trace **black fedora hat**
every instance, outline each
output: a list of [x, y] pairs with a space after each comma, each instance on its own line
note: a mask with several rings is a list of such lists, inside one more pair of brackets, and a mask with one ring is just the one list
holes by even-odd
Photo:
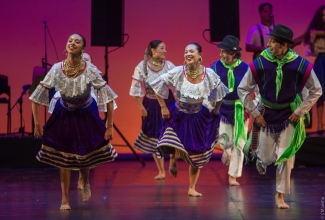
[[243, 49], [239, 47], [239, 39], [237, 37], [230, 35], [226, 35], [228, 36], [225, 36], [222, 42], [223, 43], [217, 44], [217, 47], [223, 49], [233, 51], [240, 51]]
[[296, 44], [292, 41], [293, 35], [293, 31], [289, 28], [283, 25], [279, 24], [277, 24], [274, 28], [270, 34], [270, 36], [276, 37], [281, 39], [286, 42], [292, 44]]

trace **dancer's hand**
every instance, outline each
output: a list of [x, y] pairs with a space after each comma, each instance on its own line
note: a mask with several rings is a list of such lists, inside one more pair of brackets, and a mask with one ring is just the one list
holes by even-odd
[[258, 126], [263, 127], [267, 126], [266, 125], [266, 123], [264, 119], [263, 115], [259, 114], [261, 115], [259, 115], [255, 118], [255, 122]]
[[161, 112], [163, 120], [164, 119], [169, 119], [170, 117], [170, 113], [167, 107], [166, 106], [162, 106], [164, 107], [161, 107]]
[[289, 118], [290, 121], [298, 123], [296, 122], [299, 122], [300, 118], [297, 114], [293, 113], [292, 114]]
[[144, 120], [146, 118], [148, 114], [146, 109], [144, 108], [142, 108], [141, 111], [141, 115]]
[[34, 137], [38, 138], [43, 136], [43, 129], [39, 124], [35, 124], [34, 129]]
[[218, 108], [217, 110], [215, 109], [212, 110], [213, 115], [218, 115]]
[[113, 128], [114, 127], [110, 126], [108, 127], [107, 127], [105, 132], [104, 139], [107, 140], [112, 140], [113, 138]]

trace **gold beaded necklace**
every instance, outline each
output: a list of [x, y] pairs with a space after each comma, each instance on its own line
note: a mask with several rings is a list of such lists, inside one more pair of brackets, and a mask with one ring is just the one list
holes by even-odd
[[150, 62], [151, 64], [155, 66], [161, 66], [162, 64], [163, 63], [161, 61], [157, 61], [159, 62], [154, 61], [151, 57]]
[[[77, 76], [80, 70], [80, 66], [82, 62], [82, 60], [80, 60], [80, 63], [78, 65], [74, 66], [69, 65], [66, 59], [63, 63], [64, 70], [66, 74], [69, 78], [73, 78]], [[69, 68], [73, 69], [72, 71]], [[74, 70], [76, 68], [78, 69]]]
[[201, 73], [203, 68], [201, 64], [198, 69], [194, 70], [191, 70], [187, 64], [186, 66], [186, 71], [189, 76], [193, 79], [196, 79], [199, 74]]
[[80, 66], [81, 62], [81, 59], [79, 63], [80, 64], [78, 64], [75, 66], [68, 65], [70, 64], [65, 60], [66, 65], [70, 68], [72, 69], [76, 69], [75, 68]]

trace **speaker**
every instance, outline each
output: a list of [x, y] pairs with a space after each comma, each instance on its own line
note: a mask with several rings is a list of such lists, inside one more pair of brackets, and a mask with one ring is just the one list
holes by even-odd
[[221, 42], [226, 35], [232, 35], [240, 39], [239, 20], [239, 0], [229, 0], [225, 1], [215, 0], [209, 0], [210, 14], [210, 42]]
[[91, 46], [123, 46], [124, 20], [124, 0], [92, 0], [91, 3]]

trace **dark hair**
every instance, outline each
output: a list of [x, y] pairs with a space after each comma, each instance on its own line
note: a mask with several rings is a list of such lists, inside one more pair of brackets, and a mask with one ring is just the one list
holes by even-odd
[[160, 40], [155, 40], [151, 41], [148, 45], [148, 53], [151, 57], [152, 56], [152, 52], [151, 49], [156, 49], [159, 45], [160, 44], [163, 42]]
[[259, 9], [259, 13], [261, 13], [263, 10], [265, 6], [270, 6], [272, 9], [272, 4], [271, 4], [267, 2], [264, 3], [263, 2], [260, 6], [259, 4], [259, 8], [257, 9]]
[[148, 46], [145, 51], [144, 55], [143, 70], [145, 74], [146, 77], [148, 74], [147, 68], [148, 58], [148, 53], [152, 58], [152, 53], [151, 49], [155, 49], [163, 42], [160, 40], [155, 40], [151, 41], [148, 45]]
[[241, 52], [239, 51], [237, 51], [235, 57], [236, 59], [240, 59], [241, 57]]
[[322, 18], [322, 13], [325, 8], [325, 5], [322, 5], [322, 6], [318, 8], [314, 15], [312, 20], [311, 21], [307, 29], [304, 34], [304, 43], [306, 44], [310, 44], [310, 31], [311, 29], [320, 30], [325, 30], [324, 25], [325, 25]]
[[274, 41], [282, 45], [285, 43], [287, 43], [288, 45], [291, 43], [286, 40], [286, 39], [279, 37], [272, 36], [274, 39]]
[[87, 52], [83, 52], [84, 55], [84, 53], [88, 54], [91, 60], [91, 63], [93, 63], [93, 59], [92, 56], [88, 53]]
[[225, 49], [226, 53], [227, 53], [231, 55], [236, 55], [234, 56], [236, 59], [240, 59], [241, 57], [241, 52], [240, 51], [226, 50]]
[[80, 36], [82, 38], [83, 42], [83, 48], [87, 47], [86, 46], [86, 39], [83, 37], [84, 36], [78, 33], [75, 33], [75, 34]]
[[202, 53], [202, 48], [199, 44], [195, 42], [192, 42], [187, 45], [195, 45], [199, 53]]

